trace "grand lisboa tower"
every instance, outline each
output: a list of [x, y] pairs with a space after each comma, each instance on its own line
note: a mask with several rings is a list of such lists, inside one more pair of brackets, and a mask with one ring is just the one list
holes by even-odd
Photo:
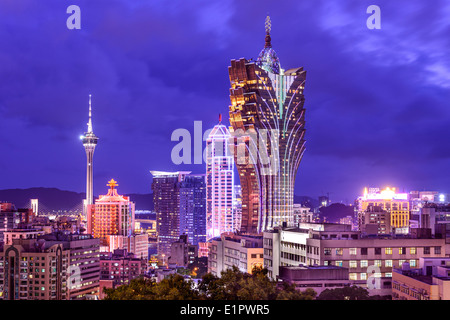
[[257, 234], [281, 225], [293, 225], [293, 206], [295, 178], [305, 150], [305, 115], [303, 90], [305, 84], [306, 72], [302, 67], [285, 70], [281, 67], [279, 59], [271, 43], [271, 22], [268, 16], [265, 22], [265, 44], [256, 61], [244, 59], [232, 60], [229, 68], [231, 104], [229, 108], [230, 132], [232, 136], [231, 144], [242, 190], [242, 211], [241, 232], [245, 234]]

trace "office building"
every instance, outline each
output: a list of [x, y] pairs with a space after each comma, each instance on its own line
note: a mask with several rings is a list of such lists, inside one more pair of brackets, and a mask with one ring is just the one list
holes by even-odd
[[180, 187], [186, 176], [192, 172], [185, 171], [175, 172], [152, 171], [153, 179], [152, 186], [154, 205], [154, 210], [156, 214], [157, 226], [157, 235], [158, 239], [157, 244], [157, 251], [158, 255], [165, 264], [170, 254], [171, 243], [178, 241], [180, 234]]
[[189, 242], [193, 245], [198, 245], [199, 242], [206, 242], [206, 183], [204, 174], [191, 174], [185, 176], [185, 180], [180, 183], [180, 234], [186, 234]]

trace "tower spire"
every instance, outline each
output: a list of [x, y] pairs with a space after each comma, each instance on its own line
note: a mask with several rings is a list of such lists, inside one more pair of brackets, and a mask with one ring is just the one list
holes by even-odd
[[88, 124], [88, 133], [92, 133], [93, 132], [92, 125], [92, 115], [91, 98], [91, 94], [89, 94], [89, 120], [87, 126]]
[[270, 17], [268, 14], [265, 20], [265, 29], [266, 33], [265, 42], [265, 48], [267, 48], [272, 47], [271, 42], [270, 31], [271, 33], [271, 22]]

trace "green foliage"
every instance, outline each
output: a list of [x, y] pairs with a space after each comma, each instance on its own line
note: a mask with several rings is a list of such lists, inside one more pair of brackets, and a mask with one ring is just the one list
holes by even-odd
[[203, 276], [198, 288], [194, 288], [193, 283], [182, 276], [178, 274], [172, 275], [158, 283], [148, 280], [132, 280], [130, 284], [119, 287], [115, 289], [106, 289], [105, 292], [108, 300], [133, 300], [137, 299], [158, 300], [278, 300], [311, 300], [315, 298], [316, 293], [313, 289], [308, 289], [303, 292], [296, 290], [294, 285], [290, 285], [286, 283], [279, 284], [275, 281], [270, 280], [267, 276], [267, 269], [260, 267], [255, 267], [250, 274], [241, 272], [237, 267], [233, 267], [222, 272], [220, 278], [208, 273]]
[[152, 280], [142, 279], [135, 279], [130, 281], [130, 284], [120, 286], [115, 289], [103, 289], [106, 296], [105, 300], [191, 300], [199, 298], [196, 290], [194, 290], [192, 281], [186, 281], [183, 276], [176, 274], [174, 275], [170, 275], [168, 278], [164, 279], [158, 283]]
[[367, 289], [360, 287], [354, 286], [350, 286], [352, 287], [347, 287], [331, 289], [327, 289], [323, 291], [317, 298], [319, 300], [370, 300], [369, 294]]
[[120, 286], [114, 289], [103, 289], [106, 296], [105, 300], [154, 300], [153, 288], [156, 284], [155, 282], [150, 280], [144, 279], [135, 279], [131, 280], [129, 284]]

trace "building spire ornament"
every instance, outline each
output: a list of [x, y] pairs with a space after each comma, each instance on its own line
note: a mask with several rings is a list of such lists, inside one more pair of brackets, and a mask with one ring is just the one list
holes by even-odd
[[271, 32], [271, 20], [268, 14], [265, 20], [265, 32], [266, 30], [265, 43], [264, 47], [261, 51], [256, 61], [256, 64], [265, 70], [271, 73], [276, 74], [280, 74], [280, 63], [277, 55], [274, 49], [272, 48], [270, 32]]
[[108, 186], [112, 189], [113, 189], [118, 186], [117, 180], [116, 182], [114, 179], [109, 180], [111, 181], [108, 181], [107, 187]]
[[265, 42], [265, 48], [269, 48], [272, 47], [271, 42], [270, 31], [271, 33], [271, 22], [270, 17], [268, 14], [265, 20], [265, 29], [266, 33]]

